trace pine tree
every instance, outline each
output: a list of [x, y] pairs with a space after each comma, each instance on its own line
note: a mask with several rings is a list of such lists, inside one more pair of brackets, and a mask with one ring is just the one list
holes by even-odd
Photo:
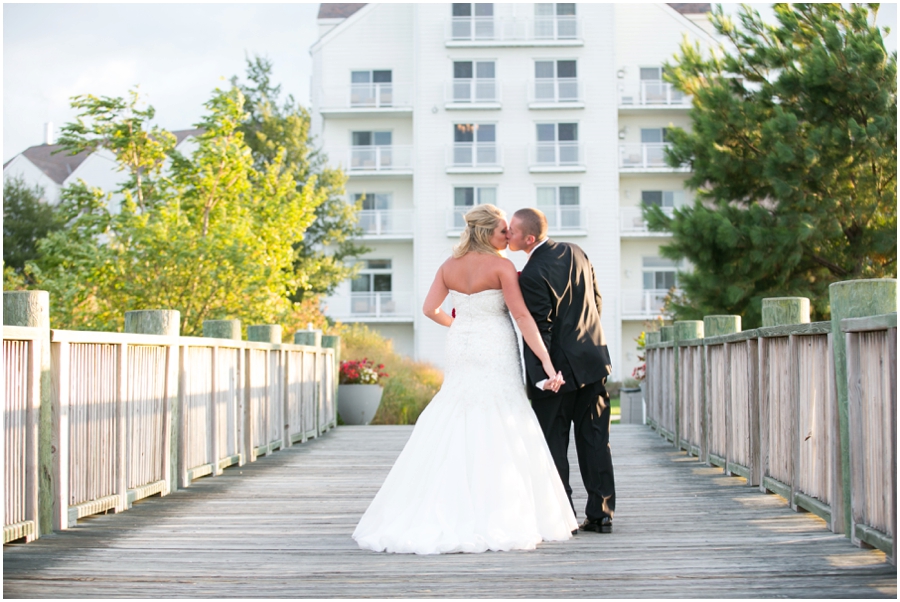
[[670, 165], [690, 164], [692, 173], [685, 185], [697, 191], [695, 204], [676, 210], [670, 219], [654, 206], [645, 208], [645, 216], [652, 230], [672, 232], [671, 242], [661, 247], [662, 256], [690, 261], [693, 270], [680, 275], [681, 296], [670, 305], [678, 319], [694, 319], [713, 313], [742, 314], [745, 327], [759, 326], [762, 298], [780, 296], [809, 296], [815, 319], [828, 319], [828, 285], [836, 281], [865, 278], [896, 277], [897, 56], [886, 52], [880, 29], [874, 23], [878, 5], [804, 4], [775, 4], [776, 24], [766, 24], [757, 12], [743, 6], [738, 27], [717, 6], [711, 22], [729, 44], [708, 56], [685, 40], [673, 64], [666, 64], [667, 78], [680, 90], [693, 96], [690, 133], [680, 128], [671, 129]]

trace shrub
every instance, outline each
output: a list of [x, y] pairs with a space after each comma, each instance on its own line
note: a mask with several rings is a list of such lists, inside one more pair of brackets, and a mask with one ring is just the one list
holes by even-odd
[[371, 424], [414, 424], [418, 417], [440, 388], [443, 380], [443, 373], [432, 365], [414, 360], [393, 351], [392, 341], [383, 337], [363, 324], [343, 324], [332, 328], [331, 333], [341, 335], [341, 361], [373, 358], [384, 365], [384, 369], [391, 377], [384, 380], [384, 391], [381, 404]]

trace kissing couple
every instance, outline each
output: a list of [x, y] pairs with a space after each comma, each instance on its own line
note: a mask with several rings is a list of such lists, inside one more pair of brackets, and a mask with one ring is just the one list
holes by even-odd
[[[507, 224], [506, 215], [494, 205], [476, 205], [465, 216], [466, 226], [452, 256], [440, 266], [423, 305], [425, 316], [448, 328], [444, 385], [421, 414], [408, 441], [352, 535], [361, 548], [377, 551], [424, 554], [534, 549], [539, 542], [569, 540], [578, 530], [569, 482], [568, 450], [570, 425], [574, 423], [578, 463], [588, 499], [581, 530], [611, 534], [615, 502], [614, 476], [609, 444], [610, 406], [605, 384], [612, 368], [601, 323], [602, 301], [592, 265], [579, 246], [547, 239], [547, 219], [538, 209], [519, 209]], [[507, 248], [529, 254], [521, 275], [502, 253]], [[517, 336], [510, 317], [514, 319], [525, 343], [523, 380]], [[448, 294], [452, 296], [455, 318], [440, 309]]]

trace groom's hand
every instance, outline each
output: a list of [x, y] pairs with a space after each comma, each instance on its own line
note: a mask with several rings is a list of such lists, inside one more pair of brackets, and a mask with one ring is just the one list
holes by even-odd
[[552, 390], [553, 392], [557, 392], [561, 386], [565, 384], [565, 380], [564, 380], [561, 372], [558, 372], [553, 378], [547, 379], [542, 382], [542, 390]]

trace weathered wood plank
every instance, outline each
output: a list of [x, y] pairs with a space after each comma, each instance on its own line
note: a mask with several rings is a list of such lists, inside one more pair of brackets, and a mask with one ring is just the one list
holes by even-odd
[[[729, 477], [674, 448], [650, 429], [640, 425], [614, 425], [611, 436], [619, 502], [613, 535], [582, 533], [567, 542], [543, 543], [535, 551], [427, 556], [381, 554], [360, 550], [349, 536], [410, 435], [411, 427], [340, 427], [319, 438], [286, 449], [252, 464], [227, 468], [220, 477], [195, 480], [190, 488], [136, 503], [128, 513], [85, 518], [67, 532], [48, 535], [32, 543], [4, 547], [4, 595], [8, 597], [312, 597], [459, 597], [463, 598], [628, 597], [896, 597], [896, 570], [881, 551], [857, 549], [845, 537], [828, 532], [824, 521], [814, 515], [792, 512], [779, 497], [761, 493], [741, 478]], [[571, 447], [574, 502], [580, 516], [586, 500]]]

